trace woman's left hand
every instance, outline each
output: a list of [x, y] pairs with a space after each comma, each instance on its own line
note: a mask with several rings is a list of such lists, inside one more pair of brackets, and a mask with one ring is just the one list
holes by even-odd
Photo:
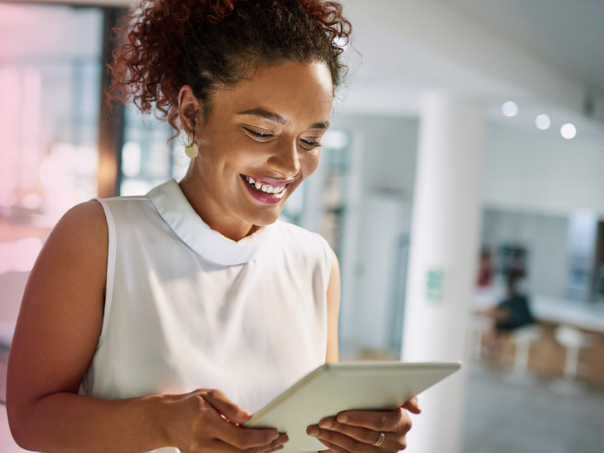
[[396, 452], [406, 448], [406, 434], [411, 428], [412, 423], [407, 411], [417, 414], [421, 413], [416, 396], [397, 409], [390, 411], [350, 411], [342, 412], [335, 417], [329, 417], [320, 421], [318, 425], [312, 425], [307, 428], [307, 434], [317, 438], [334, 453], [363, 453]]

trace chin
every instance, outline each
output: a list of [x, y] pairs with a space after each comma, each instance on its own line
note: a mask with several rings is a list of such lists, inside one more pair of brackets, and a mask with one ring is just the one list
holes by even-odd
[[281, 214], [282, 206], [277, 207], [279, 208], [273, 207], [273, 208], [260, 213], [255, 216], [250, 216], [248, 221], [250, 223], [257, 226], [267, 226], [276, 222]]

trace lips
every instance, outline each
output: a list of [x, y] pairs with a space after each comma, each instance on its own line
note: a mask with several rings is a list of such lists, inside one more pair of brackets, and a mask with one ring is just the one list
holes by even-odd
[[295, 180], [281, 181], [268, 178], [250, 176], [242, 174], [240, 174], [242, 181], [245, 185], [248, 192], [256, 200], [266, 204], [275, 204], [280, 202], [284, 197], [288, 185]]
[[295, 179], [288, 180], [282, 181], [284, 180], [277, 180], [263, 177], [246, 175], [242, 174], [241, 176], [249, 183], [253, 185], [258, 189], [262, 189], [260, 186], [264, 185], [274, 189], [282, 188], [287, 185], [295, 181]]

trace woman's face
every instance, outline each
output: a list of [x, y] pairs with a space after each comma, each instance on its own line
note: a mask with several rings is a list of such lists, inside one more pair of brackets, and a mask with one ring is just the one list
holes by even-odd
[[[192, 162], [184, 181], [187, 186], [186, 194], [205, 222], [222, 233], [230, 237], [230, 230], [254, 231], [253, 226], [264, 226], [276, 221], [287, 199], [306, 177], [312, 174], [318, 166], [321, 138], [328, 128], [333, 96], [332, 80], [328, 67], [322, 63], [307, 63], [287, 62], [276, 66], [259, 68], [251, 80], [244, 80], [233, 88], [221, 89], [214, 95], [210, 115], [196, 122], [195, 135], [200, 153]], [[199, 105], [188, 87], [183, 87], [180, 94], [180, 115], [188, 115], [187, 106]]]

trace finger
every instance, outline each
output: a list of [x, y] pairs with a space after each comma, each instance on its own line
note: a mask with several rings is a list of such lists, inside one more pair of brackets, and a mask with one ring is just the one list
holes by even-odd
[[282, 445], [278, 447], [268, 451], [268, 452], [265, 453], [272, 453], [283, 449], [285, 447]]
[[313, 425], [307, 428], [307, 434], [317, 438], [322, 441], [325, 441], [342, 448], [348, 452], [369, 453], [373, 449], [372, 445], [355, 439], [345, 435], [339, 432], [322, 429], [315, 425]]
[[284, 448], [283, 443], [278, 444], [275, 441], [270, 444], [266, 446], [261, 447], [257, 447], [243, 450], [239, 448], [221, 440], [215, 439], [212, 446], [211, 450], [216, 451], [222, 453], [270, 453]]
[[409, 411], [414, 414], [420, 414], [421, 412], [421, 408], [419, 407], [419, 403], [417, 397], [415, 396], [412, 398], [402, 406], [405, 409]]
[[396, 430], [396, 428], [402, 417], [402, 410], [399, 408], [389, 411], [351, 411], [343, 412], [337, 415], [336, 420], [340, 423], [365, 428], [376, 431], [385, 431], [392, 432]]
[[280, 438], [280, 435], [277, 430], [270, 428], [247, 428], [239, 427], [221, 420], [220, 423], [215, 423], [213, 427], [215, 428], [215, 437], [220, 440], [241, 450], [246, 450], [258, 447], [269, 447], [271, 443]]
[[325, 452], [321, 452], [324, 453], [332, 452], [335, 453], [349, 453], [349, 452], [342, 448], [329, 442], [318, 439], [321, 443], [329, 448], [330, 449]]
[[251, 418], [251, 413], [243, 409], [239, 406], [231, 401], [221, 390], [211, 390], [200, 395], [213, 407], [220, 413], [224, 415], [230, 422], [237, 424], [242, 424]]
[[372, 445], [379, 439], [379, 433], [373, 430], [339, 423], [333, 418], [325, 418], [319, 423], [319, 427], [323, 429], [339, 432], [347, 436], [362, 442]]
[[[375, 451], [375, 443], [381, 438], [381, 433], [363, 428], [339, 424], [332, 418], [329, 430], [335, 431], [364, 443], [372, 447], [371, 450]], [[400, 451], [406, 449], [406, 434], [411, 428], [411, 420], [405, 410], [401, 422], [395, 432], [385, 433], [385, 437], [379, 447], [388, 451]], [[328, 419], [324, 419], [319, 424], [319, 429], [323, 425]], [[328, 436], [321, 436], [319, 439], [320, 441]], [[329, 441], [340, 444], [334, 440]]]
[[281, 434], [278, 439], [277, 439], [272, 442], [267, 446], [254, 448], [245, 450], [245, 453], [269, 453], [280, 450], [284, 448], [284, 444], [289, 440], [288, 436], [285, 434]]

